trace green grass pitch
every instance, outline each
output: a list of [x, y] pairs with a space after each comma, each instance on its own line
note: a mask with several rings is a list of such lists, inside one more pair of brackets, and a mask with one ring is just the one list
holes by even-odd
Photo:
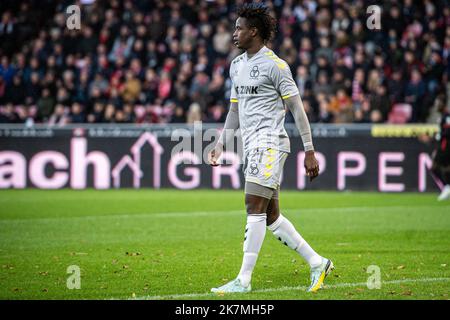
[[[268, 231], [255, 269], [252, 283], [253, 293], [218, 296], [209, 293], [210, 288], [222, 284], [236, 276], [240, 268], [245, 217], [243, 191], [110, 190], [106, 191], [87, 190], [83, 191], [3, 190], [0, 194], [0, 299], [127, 299], [134, 298], [157, 299], [423, 299], [449, 299], [450, 287], [450, 202], [438, 203], [435, 194], [402, 194], [315, 192], [281, 191], [280, 200], [282, 211], [318, 253], [333, 260], [336, 268], [326, 280], [326, 287], [315, 294], [304, 292], [309, 283], [309, 268], [295, 252], [281, 244]], [[67, 289], [67, 268], [72, 265], [79, 265], [81, 272], [81, 289]], [[381, 289], [369, 289], [366, 284], [370, 275], [366, 269], [373, 264], [380, 268]]]

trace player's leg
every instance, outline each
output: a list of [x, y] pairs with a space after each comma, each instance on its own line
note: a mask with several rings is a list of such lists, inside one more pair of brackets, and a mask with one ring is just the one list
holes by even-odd
[[247, 212], [247, 220], [246, 224], [243, 248], [243, 259], [238, 278], [244, 286], [248, 286], [251, 282], [251, 278], [266, 232], [266, 221], [267, 215], [266, 213], [270, 195], [273, 191], [266, 187], [255, 184], [250, 182], [251, 183], [246, 183], [245, 203]]
[[442, 177], [442, 181], [444, 182], [444, 186], [438, 198], [439, 201], [450, 199], [450, 165], [442, 165], [440, 169]]
[[450, 198], [450, 166], [442, 160], [444, 159], [442, 154], [438, 153], [434, 157], [431, 170], [433, 177], [441, 190], [441, 192], [438, 197], [438, 201], [442, 201]]
[[304, 258], [311, 268], [314, 268], [320, 266], [322, 262], [322, 257], [314, 251], [311, 247], [298, 232], [290, 221], [286, 217], [279, 213], [279, 209], [278, 198], [272, 198], [269, 204], [269, 208], [267, 214], [268, 228], [279, 241], [295, 251]]
[[253, 271], [257, 261], [258, 255], [265, 237], [266, 229], [266, 213], [268, 204], [273, 192], [271, 189], [251, 182], [246, 182], [245, 189], [245, 202], [247, 214], [247, 220], [245, 230], [242, 265], [237, 278], [218, 288], [214, 288], [210, 291], [218, 293], [242, 293], [251, 291], [251, 279]]
[[247, 292], [251, 291], [251, 278], [266, 231], [266, 213], [268, 204], [273, 194], [273, 190], [265, 185], [265, 177], [263, 174], [264, 168], [264, 164], [262, 160], [264, 156], [264, 150], [255, 149], [250, 152], [247, 162], [250, 167], [245, 167], [244, 172], [246, 178], [245, 187], [245, 201], [247, 216], [243, 248], [243, 259], [240, 271], [237, 278], [218, 288], [213, 288], [212, 292], [222, 293]]
[[311, 291], [317, 291], [322, 285], [325, 278], [334, 267], [331, 260], [324, 258], [317, 254], [298, 232], [290, 221], [279, 212], [279, 203], [278, 190], [275, 190], [273, 196], [268, 205], [267, 212], [267, 224], [268, 228], [280, 242], [297, 252], [309, 265], [311, 269], [311, 284], [308, 290]]
[[440, 190], [442, 191], [442, 190], [445, 185], [444, 179], [440, 168], [440, 164], [437, 162], [435, 156], [432, 163], [431, 172], [432, 176]]

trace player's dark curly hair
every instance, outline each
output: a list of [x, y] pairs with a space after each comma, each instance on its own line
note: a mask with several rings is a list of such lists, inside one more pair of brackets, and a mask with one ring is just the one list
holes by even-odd
[[259, 34], [264, 42], [265, 43], [270, 40], [273, 36], [276, 30], [276, 19], [271, 16], [269, 8], [265, 4], [261, 3], [245, 3], [237, 10], [238, 17], [246, 18], [248, 27], [254, 27], [258, 30]]

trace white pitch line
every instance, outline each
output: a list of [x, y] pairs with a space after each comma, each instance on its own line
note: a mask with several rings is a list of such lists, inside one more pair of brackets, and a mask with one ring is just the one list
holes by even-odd
[[[152, 300], [175, 299], [186, 298], [209, 297], [207, 296], [216, 297], [218, 294], [210, 293], [190, 293], [188, 294], [159, 295], [153, 296], [144, 296], [132, 298], [127, 299], [134, 300]], [[382, 285], [423, 282], [431, 282], [446, 281], [450, 281], [450, 278], [424, 278], [420, 279], [405, 279], [401, 280], [381, 281]], [[279, 292], [285, 291], [296, 290], [305, 291], [309, 287], [305, 286], [298, 286], [294, 287], [286, 287], [270, 288], [254, 290], [253, 289], [252, 293]], [[352, 287], [366, 286], [368, 282], [360, 282], [358, 283], [342, 283], [331, 285], [324, 285], [324, 289], [330, 289]], [[119, 299], [113, 298], [112, 300], [121, 300]]]
[[[156, 212], [152, 213], [148, 212], [143, 212], [130, 214], [128, 213], [91, 215], [81, 216], [65, 216], [62, 214], [56, 217], [48, 217], [36, 218], [32, 217], [28, 218], [2, 219], [0, 217], [0, 223], [13, 223], [35, 221], [46, 222], [64, 219], [73, 220], [121, 219], [136, 218], [145, 218], [149, 217], [156, 218], [170, 218], [187, 217], [210, 216], [215, 216], [219, 215], [223, 216], [240, 214], [245, 217], [245, 212], [244, 208], [241, 210], [231, 210], [209, 211], [176, 212]], [[411, 210], [411, 206], [387, 206], [373, 207], [362, 206], [358, 207], [342, 207], [320, 208], [308, 208], [286, 209], [280, 210], [283, 212], [292, 213], [301, 215], [302, 213], [339, 212], [351, 212], [358, 211], [365, 212], [369, 211], [374, 212], [384, 211], [388, 209]], [[422, 209], [429, 209], [429, 206], [414, 206], [413, 208], [417, 210]], [[439, 209], [443, 207], [435, 207]]]

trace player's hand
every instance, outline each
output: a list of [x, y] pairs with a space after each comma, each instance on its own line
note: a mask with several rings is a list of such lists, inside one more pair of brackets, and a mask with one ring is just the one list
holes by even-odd
[[219, 165], [218, 160], [222, 152], [223, 147], [220, 145], [216, 145], [215, 148], [208, 153], [208, 161], [211, 166], [217, 166]]
[[307, 151], [305, 154], [305, 158], [304, 163], [306, 174], [310, 179], [310, 181], [311, 181], [318, 176], [319, 172], [319, 165], [317, 159], [315, 158], [314, 151]]

